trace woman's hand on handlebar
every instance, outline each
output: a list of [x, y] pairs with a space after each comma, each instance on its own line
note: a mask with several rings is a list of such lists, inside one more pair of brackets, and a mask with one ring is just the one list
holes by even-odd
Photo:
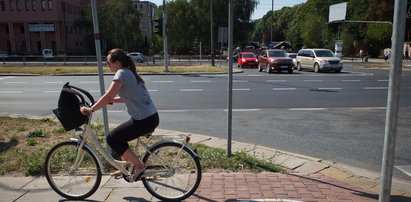
[[80, 112], [84, 115], [88, 116], [93, 113], [93, 112], [92, 108], [86, 107], [85, 108], [84, 106], [80, 108]]

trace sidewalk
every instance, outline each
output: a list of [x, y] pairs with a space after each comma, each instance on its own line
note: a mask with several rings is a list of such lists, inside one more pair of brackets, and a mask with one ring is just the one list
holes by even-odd
[[[377, 201], [379, 190], [379, 174], [364, 170], [321, 160], [305, 156], [239, 142], [232, 142], [232, 151], [248, 151], [260, 158], [269, 158], [274, 157], [274, 162], [290, 170], [288, 173], [219, 173], [204, 173], [198, 191], [185, 201], [284, 201], [292, 202], [299, 201]], [[23, 177], [1, 176], [0, 181], [0, 202], [19, 201], [17, 202], [40, 201], [46, 202], [66, 200], [52, 190], [44, 177], [35, 178], [31, 177]], [[108, 202], [129, 201], [158, 201], [149, 194], [140, 182], [130, 184], [122, 180], [116, 180], [108, 175], [104, 175], [99, 190], [86, 201], [104, 201]], [[411, 182], [393, 180], [391, 202], [411, 201]], [[200, 142], [209, 146], [225, 148], [228, 140], [196, 134], [191, 134], [191, 142]], [[155, 134], [175, 136], [179, 134], [188, 135], [188, 133], [158, 129]]]

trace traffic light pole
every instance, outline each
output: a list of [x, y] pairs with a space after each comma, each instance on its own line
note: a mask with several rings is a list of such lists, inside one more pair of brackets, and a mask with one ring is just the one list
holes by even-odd
[[169, 72], [168, 67], [168, 52], [167, 35], [167, 27], [166, 23], [167, 21], [166, 17], [165, 0], [163, 0], [163, 31], [164, 47], [163, 46], [164, 52], [164, 72]]

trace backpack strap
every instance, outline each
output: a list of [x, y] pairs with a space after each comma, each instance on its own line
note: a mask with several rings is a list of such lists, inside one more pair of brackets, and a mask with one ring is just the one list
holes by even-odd
[[[91, 105], [95, 104], [94, 103], [94, 99], [91, 95], [90, 93], [85, 90], [75, 86], [70, 85], [68, 81], [64, 86], [68, 86], [67, 87], [75, 89], [81, 92], [86, 95], [89, 100], [91, 101]], [[82, 99], [83, 102], [84, 100], [84, 99], [81, 94], [80, 95]], [[77, 93], [79, 94], [78, 91]]]

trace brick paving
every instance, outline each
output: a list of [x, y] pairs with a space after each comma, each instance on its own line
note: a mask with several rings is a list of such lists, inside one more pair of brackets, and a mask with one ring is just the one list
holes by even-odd
[[305, 175], [297, 174], [287, 174], [265, 173], [254, 174], [252, 173], [204, 173], [202, 179], [200, 186], [196, 193], [185, 201], [239, 201], [284, 201], [293, 202], [297, 201], [314, 202], [320, 202], [324, 201], [331, 202], [359, 201], [364, 202], [378, 200], [378, 194], [367, 191], [344, 183], [324, 175], [320, 174], [309, 174]]

